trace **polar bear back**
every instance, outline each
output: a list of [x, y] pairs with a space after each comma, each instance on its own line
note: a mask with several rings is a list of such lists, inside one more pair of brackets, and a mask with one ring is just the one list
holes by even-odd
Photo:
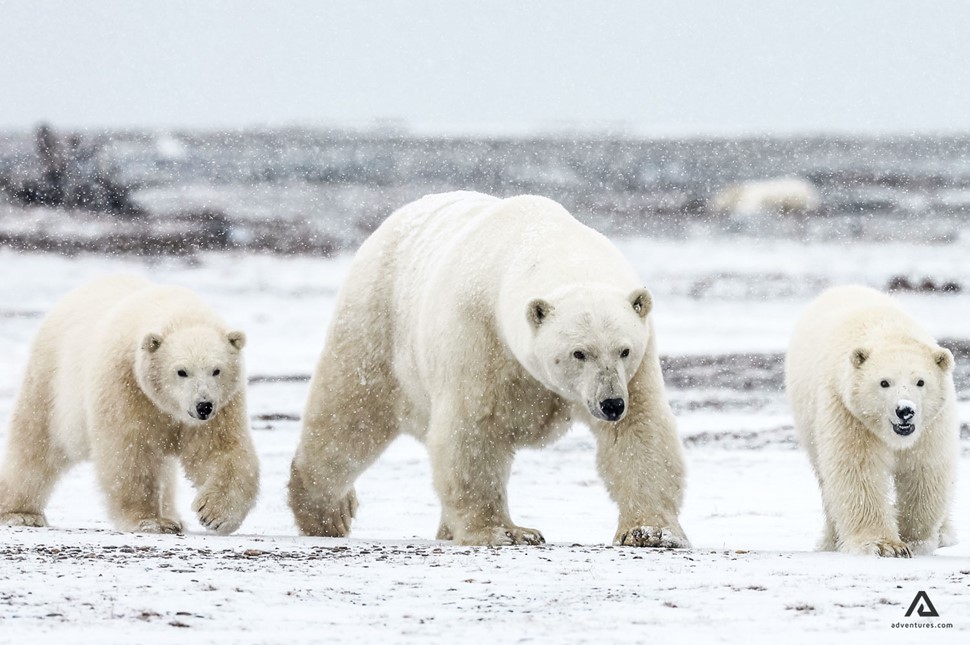
[[578, 222], [558, 203], [542, 197], [526, 195], [503, 199], [474, 192], [459, 191], [430, 195], [408, 205], [392, 214], [383, 227], [388, 235], [378, 236], [377, 243], [385, 242], [386, 237], [396, 238], [397, 256], [403, 267], [398, 282], [407, 285], [422, 284], [443, 276], [450, 284], [457, 275], [466, 280], [475, 278], [493, 287], [500, 285], [493, 277], [502, 275], [506, 282], [529, 279], [531, 291], [549, 290], [562, 283], [593, 282], [616, 283], [619, 276], [624, 276], [629, 283], [621, 286], [638, 286], [638, 278], [627, 261], [604, 236]]
[[[524, 196], [502, 199], [474, 192], [453, 192], [425, 197], [395, 212], [371, 240], [378, 249], [362, 249], [363, 261], [371, 265], [373, 252], [384, 255], [391, 246], [398, 271], [382, 275], [395, 275], [394, 294], [395, 315], [404, 316], [416, 311], [440, 312], [443, 305], [467, 306], [494, 316], [495, 306], [523, 308], [529, 299], [547, 294], [564, 284], [601, 284], [627, 293], [640, 285], [639, 277], [624, 256], [602, 235], [578, 222], [560, 204], [542, 197]], [[419, 303], [414, 302], [416, 286], [421, 293]]]
[[882, 345], [916, 340], [933, 347], [937, 343], [893, 298], [871, 288], [853, 285], [830, 288], [808, 306], [795, 326], [788, 356], [793, 371], [802, 371], [795, 365], [804, 363], [816, 366], [807, 373], [819, 375], [841, 369], [853, 350], [872, 342]]
[[112, 275], [92, 282], [70, 293], [53, 308], [42, 325], [34, 345], [41, 354], [54, 353], [58, 373], [74, 378], [80, 374], [91, 376], [90, 368], [107, 360], [121, 361], [131, 358], [143, 335], [149, 332], [165, 334], [175, 325], [183, 325], [195, 322], [225, 326], [212, 309], [190, 290], [180, 287], [155, 284], [138, 276]]

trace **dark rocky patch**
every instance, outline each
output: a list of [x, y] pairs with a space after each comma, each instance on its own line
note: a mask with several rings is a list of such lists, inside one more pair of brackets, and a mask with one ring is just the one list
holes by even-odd
[[886, 286], [886, 290], [893, 293], [900, 292], [933, 293], [956, 294], [962, 292], [963, 288], [961, 284], [955, 281], [937, 281], [928, 277], [917, 279], [911, 279], [907, 276], [901, 275], [896, 275], [889, 280]]

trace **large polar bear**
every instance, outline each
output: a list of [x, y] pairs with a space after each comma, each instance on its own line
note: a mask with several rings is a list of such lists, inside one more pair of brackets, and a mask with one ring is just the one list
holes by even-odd
[[12, 417], [5, 460], [0, 476], [0, 524], [45, 526], [44, 507], [61, 472], [76, 462], [92, 458], [111, 514], [119, 528], [130, 531], [173, 533], [183, 530], [174, 502], [178, 458], [198, 492], [192, 507], [203, 527], [226, 534], [238, 528], [255, 501], [258, 489], [258, 465], [248, 426], [244, 389], [243, 332], [229, 330], [213, 310], [189, 290], [172, 286], [159, 286], [137, 277], [114, 276], [97, 280], [70, 293], [47, 315], [33, 344], [26, 375]]
[[667, 402], [650, 319], [651, 298], [631, 266], [606, 238], [577, 222], [561, 205], [532, 195], [501, 199], [469, 191], [427, 196], [398, 210], [361, 246], [339, 296], [329, 334], [313, 378], [300, 443], [292, 465], [289, 500], [299, 528], [305, 535], [346, 536], [357, 506], [353, 482], [403, 430], [426, 443], [443, 512], [437, 538], [473, 545], [536, 544], [545, 541], [538, 530], [517, 526], [510, 517], [506, 489], [514, 453], [521, 446], [544, 446], [562, 435], [575, 420], [587, 422], [598, 441], [598, 468], [620, 512], [616, 544], [678, 548], [688, 544], [678, 520], [684, 487], [684, 463], [674, 418]]
[[820, 485], [826, 520], [821, 549], [907, 558], [912, 552], [925, 553], [954, 542], [947, 517], [953, 494], [958, 453], [958, 424], [955, 392], [952, 377], [953, 357], [889, 297], [868, 287], [848, 286], [829, 289], [808, 307], [796, 326], [786, 360], [786, 385], [799, 438], [808, 453]]

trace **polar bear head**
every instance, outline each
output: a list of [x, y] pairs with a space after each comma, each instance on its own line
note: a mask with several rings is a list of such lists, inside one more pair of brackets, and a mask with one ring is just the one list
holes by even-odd
[[949, 350], [938, 346], [930, 347], [915, 341], [895, 345], [856, 348], [847, 361], [848, 387], [847, 405], [850, 411], [874, 433], [891, 446], [908, 447], [919, 437], [924, 426], [935, 419], [951, 396], [954, 359]]
[[650, 331], [647, 317], [652, 307], [651, 294], [645, 289], [636, 289], [631, 292], [622, 292], [598, 286], [575, 286], [529, 301], [525, 314], [532, 332], [528, 369], [543, 385], [567, 399], [583, 405], [595, 418], [606, 421], [618, 421], [624, 417], [629, 406], [628, 383], [638, 369], [648, 345]]
[[245, 344], [245, 335], [240, 331], [225, 332], [210, 326], [199, 325], [177, 329], [166, 335], [154, 332], [145, 333], [137, 352], [135, 366], [136, 379], [141, 389], [157, 407], [179, 421], [195, 424], [204, 422], [214, 417], [244, 386], [245, 372], [241, 350]]

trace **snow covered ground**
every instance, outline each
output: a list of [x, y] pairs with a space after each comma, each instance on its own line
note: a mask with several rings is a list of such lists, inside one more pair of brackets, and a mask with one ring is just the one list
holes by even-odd
[[[683, 524], [695, 547], [689, 551], [651, 551], [609, 547], [617, 514], [595, 472], [592, 440], [581, 427], [547, 450], [522, 452], [516, 461], [510, 489], [513, 518], [544, 531], [548, 546], [495, 549], [456, 547], [432, 540], [439, 514], [423, 447], [402, 437], [357, 483], [361, 506], [352, 539], [298, 538], [285, 501], [285, 485], [308, 383], [349, 258], [319, 259], [209, 254], [192, 259], [65, 258], [0, 251], [0, 440], [4, 436], [31, 339], [43, 313], [70, 288], [105, 272], [128, 271], [195, 288], [249, 335], [250, 411], [263, 470], [260, 502], [236, 535], [225, 537], [203, 534], [189, 514], [189, 485], [180, 491], [189, 534], [177, 537], [118, 534], [108, 522], [88, 464], [66, 475], [48, 508], [49, 530], [0, 528], [0, 643], [55, 642], [231, 643], [366, 642], [640, 642], [671, 637], [676, 642], [796, 642], [835, 632], [859, 642], [956, 642], [970, 626], [970, 455], [965, 444], [954, 520], [966, 542], [913, 560], [880, 560], [812, 552], [821, 527], [821, 504], [806, 457], [791, 445], [791, 418], [781, 392], [730, 388], [670, 391], [686, 446], [689, 474]], [[883, 288], [894, 275], [961, 282], [963, 293], [900, 296], [940, 338], [970, 339], [970, 232], [949, 244], [815, 243], [755, 240], [619, 241], [654, 293], [660, 352], [671, 356], [783, 351], [793, 321], [810, 297], [831, 283], [862, 282]], [[925, 589], [940, 615], [938, 619], [903, 617], [917, 592]], [[953, 629], [894, 629], [893, 623], [953, 623]], [[961, 422], [970, 422], [970, 400], [961, 392]]]

